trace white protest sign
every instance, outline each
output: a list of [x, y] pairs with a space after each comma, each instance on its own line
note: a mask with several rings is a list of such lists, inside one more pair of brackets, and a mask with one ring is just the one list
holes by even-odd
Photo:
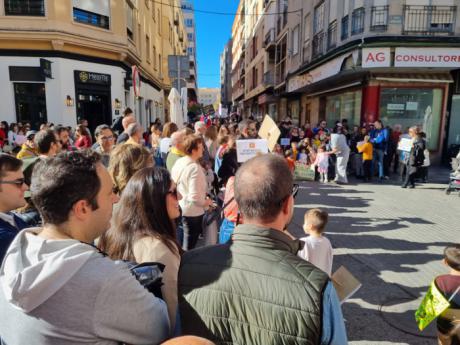
[[401, 138], [398, 144], [398, 150], [402, 151], [409, 152], [411, 151], [412, 145], [413, 144], [412, 139], [406, 138]]
[[236, 140], [237, 152], [237, 159], [239, 163], [243, 163], [252, 158], [256, 156], [261, 154], [265, 154], [269, 152], [268, 147], [268, 141], [265, 139], [252, 139], [248, 140]]

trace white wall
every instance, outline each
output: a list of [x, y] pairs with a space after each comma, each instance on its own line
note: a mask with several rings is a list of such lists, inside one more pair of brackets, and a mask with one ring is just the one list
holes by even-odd
[[[112, 117], [115, 117], [114, 101], [117, 97], [122, 103], [122, 109], [127, 106], [124, 103], [124, 79], [126, 75], [125, 71], [120, 67], [113, 66], [60, 58], [46, 58], [52, 62], [52, 73], [53, 79], [46, 79], [45, 83], [46, 91], [47, 115], [48, 122], [70, 126], [75, 126], [77, 122], [76, 115], [75, 85], [74, 78], [74, 70], [79, 70], [97, 73], [111, 74], [111, 89]], [[39, 67], [39, 57], [0, 57], [0, 98], [2, 101], [2, 105], [0, 109], [0, 119], [10, 122], [16, 122], [16, 115], [13, 84], [9, 79], [9, 66], [22, 66]], [[157, 99], [163, 101], [162, 93], [155, 90], [145, 83], [142, 89], [143, 94], [146, 99]], [[66, 96], [69, 95], [74, 99], [74, 106], [68, 108], [65, 104]], [[151, 88], [155, 92], [150, 91]]]

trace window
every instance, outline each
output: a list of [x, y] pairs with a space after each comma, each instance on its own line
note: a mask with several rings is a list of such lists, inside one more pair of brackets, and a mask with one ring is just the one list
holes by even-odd
[[149, 64], [151, 61], [150, 39], [148, 35], [146, 35], [146, 59]]
[[4, 0], [5, 14], [6, 15], [29, 16], [45, 16], [45, 9], [44, 0]]
[[193, 20], [191, 19], [186, 19], [185, 22], [186, 26], [189, 27], [193, 27]]
[[156, 58], [157, 60], [156, 53], [156, 48], [157, 47], [153, 46], [153, 64], [154, 70], [157, 70], [157, 63]]
[[388, 11], [389, 7], [387, 6], [374, 6], [371, 10], [371, 23], [370, 30], [373, 31], [386, 31], [387, 27], [388, 17]]
[[127, 35], [129, 39], [134, 40], [134, 9], [130, 1], [127, 1], [126, 4], [126, 15]]
[[332, 48], [336, 47], [337, 39], [337, 21], [335, 20], [329, 24], [328, 31], [328, 38], [327, 45], [328, 49], [332, 49]]
[[306, 42], [310, 40], [311, 32], [311, 19], [310, 14], [307, 14], [304, 19], [304, 41]]
[[299, 52], [299, 27], [298, 25], [293, 29], [292, 34], [292, 53], [293, 55], [297, 55]]
[[385, 125], [393, 126], [398, 124], [405, 128], [416, 125], [420, 127], [426, 135], [427, 144], [428, 150], [437, 150], [439, 145], [443, 95], [443, 89], [400, 88], [383, 88], [380, 97], [380, 117]]
[[193, 48], [192, 47], [188, 47], [188, 49], [187, 50], [189, 55], [193, 55]]
[[20, 122], [30, 122], [33, 128], [39, 128], [40, 124], [47, 122], [46, 90], [44, 83], [14, 83], [14, 91], [16, 111], [17, 121]]
[[341, 25], [341, 40], [344, 40], [348, 38], [349, 22], [349, 17], [347, 14], [346, 16], [342, 18]]
[[325, 4], [324, 2], [315, 8], [314, 13], [314, 25], [313, 30], [314, 34], [316, 34], [324, 30], [324, 22], [325, 8]]
[[75, 22], [77, 22], [94, 26], [106, 29], [109, 29], [110, 17], [110, 5], [109, 0], [102, 0], [97, 2], [89, 0], [73, 0], [73, 18]]
[[362, 90], [356, 91], [351, 91], [338, 94], [331, 96], [326, 97], [326, 109], [327, 119], [328, 123], [334, 123], [343, 119], [348, 119], [350, 126], [355, 125], [360, 125], [361, 116]]
[[192, 42], [193, 40], [193, 33], [187, 33], [187, 37], [189, 42]]
[[161, 35], [162, 31], [161, 33], [161, 22], [160, 15], [160, 11], [158, 8], [157, 13], [158, 29], [159, 34]]
[[361, 7], [362, 8], [355, 9], [352, 14], [352, 24], [351, 35], [355, 35], [364, 32], [365, 8]]

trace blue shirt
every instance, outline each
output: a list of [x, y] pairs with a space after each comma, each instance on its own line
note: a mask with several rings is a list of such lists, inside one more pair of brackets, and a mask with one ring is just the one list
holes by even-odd
[[348, 344], [346, 331], [340, 303], [335, 289], [331, 281], [326, 286], [323, 296], [322, 330], [321, 345], [344, 345]]

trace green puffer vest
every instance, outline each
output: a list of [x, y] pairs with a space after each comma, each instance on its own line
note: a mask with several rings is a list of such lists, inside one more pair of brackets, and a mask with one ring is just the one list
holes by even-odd
[[250, 225], [239, 225], [234, 233], [233, 240], [226, 244], [201, 248], [183, 254], [178, 280], [180, 317], [183, 334], [197, 335], [212, 340], [218, 344], [262, 345], [299, 344], [320, 344], [322, 324], [322, 297], [324, 289], [329, 280], [328, 275], [295, 255], [301, 246], [300, 242], [279, 231]]

